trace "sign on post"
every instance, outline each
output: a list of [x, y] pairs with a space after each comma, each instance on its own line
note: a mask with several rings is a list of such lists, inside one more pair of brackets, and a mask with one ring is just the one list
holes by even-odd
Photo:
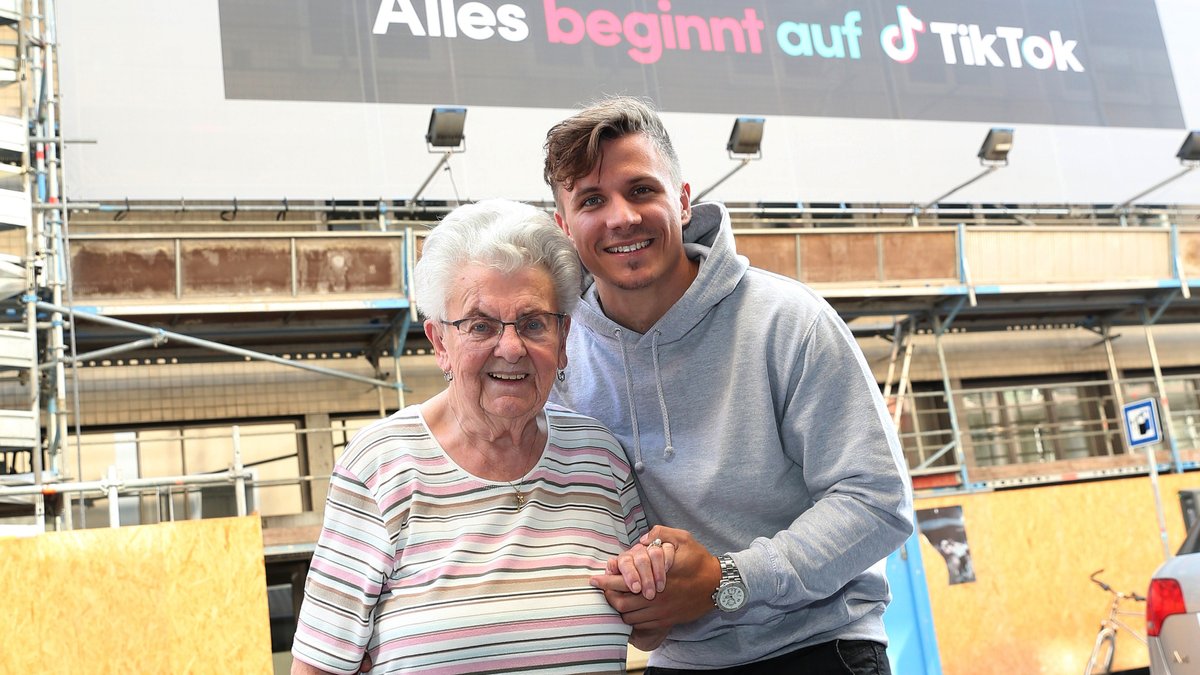
[[1157, 408], [1154, 399], [1146, 399], [1126, 404], [1123, 409], [1127, 442], [1130, 448], [1135, 448], [1160, 442], [1162, 438], [1162, 431]]
[[1154, 451], [1150, 446], [1162, 440], [1162, 430], [1157, 406], [1154, 399], [1144, 399], [1124, 405], [1122, 409], [1124, 420], [1126, 441], [1131, 451], [1135, 448], [1145, 447], [1150, 480], [1154, 494], [1158, 526], [1165, 560], [1171, 558], [1160, 491], [1158, 483], [1157, 459]]

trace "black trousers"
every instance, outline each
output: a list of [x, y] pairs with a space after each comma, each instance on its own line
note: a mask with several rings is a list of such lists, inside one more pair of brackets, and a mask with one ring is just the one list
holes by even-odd
[[891, 671], [884, 646], [878, 642], [859, 640], [835, 640], [805, 648], [769, 659], [738, 667], [710, 670], [688, 670], [653, 667], [646, 668], [645, 675], [673, 675], [686, 673], [754, 675], [776, 675], [782, 673], [801, 675], [890, 675]]

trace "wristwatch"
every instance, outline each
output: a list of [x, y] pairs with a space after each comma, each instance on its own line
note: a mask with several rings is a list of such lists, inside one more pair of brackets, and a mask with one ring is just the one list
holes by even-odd
[[748, 598], [747, 588], [734, 561], [730, 555], [726, 554], [717, 557], [721, 571], [721, 577], [720, 582], [712, 597], [715, 606], [723, 612], [734, 612], [745, 606]]

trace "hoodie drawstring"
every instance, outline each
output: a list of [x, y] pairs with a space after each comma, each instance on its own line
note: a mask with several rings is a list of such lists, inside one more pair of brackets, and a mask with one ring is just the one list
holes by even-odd
[[621, 328], [616, 328], [613, 333], [620, 346], [622, 363], [625, 376], [630, 417], [632, 424], [632, 432], [634, 443], [634, 470], [639, 473], [644, 470], [638, 424], [638, 419], [634, 403], [634, 394], [632, 386], [632, 378], [627, 359], [625, 346], [622, 337], [622, 332]]
[[[632, 375], [628, 361], [626, 347], [622, 339], [622, 331], [619, 327], [612, 331], [620, 346], [622, 365], [624, 370], [634, 446], [634, 470], [639, 473], [644, 470], [644, 465], [638, 421], [637, 411], [634, 403], [634, 393], [632, 383]], [[652, 337], [651, 352], [658, 398], [663, 421], [665, 441], [664, 456], [669, 459], [673, 456], [674, 450], [671, 439], [671, 432], [669, 414], [665, 398], [659, 363], [659, 353], [658, 340], [662, 331], [655, 330]]]
[[668, 410], [664, 394], [662, 380], [659, 367], [659, 360], [658, 339], [662, 332], [655, 329], [652, 339], [652, 357], [654, 369], [654, 374], [660, 407], [663, 419], [665, 442], [664, 454], [668, 458], [672, 457], [674, 450], [671, 439], [671, 430]]

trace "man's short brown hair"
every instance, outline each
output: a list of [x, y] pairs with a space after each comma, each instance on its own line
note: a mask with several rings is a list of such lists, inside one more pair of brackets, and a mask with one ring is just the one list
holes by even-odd
[[552, 127], [548, 132], [544, 146], [545, 154], [544, 179], [551, 188], [557, 203], [559, 189], [572, 190], [576, 181], [590, 174], [600, 162], [602, 142], [640, 133], [646, 135], [667, 163], [675, 187], [682, 186], [682, 177], [678, 159], [668, 134], [657, 113], [648, 101], [627, 96], [615, 96], [600, 100]]

